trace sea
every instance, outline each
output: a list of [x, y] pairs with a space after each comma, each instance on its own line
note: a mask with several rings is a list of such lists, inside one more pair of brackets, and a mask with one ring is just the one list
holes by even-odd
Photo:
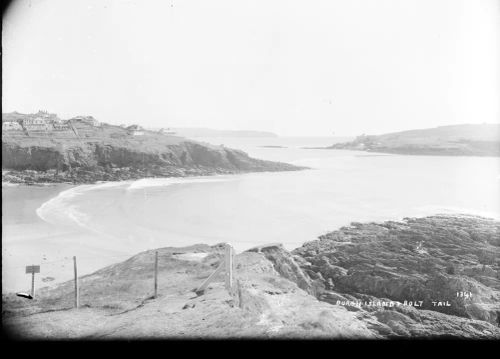
[[500, 158], [482, 157], [414, 156], [343, 150], [314, 149], [350, 139], [334, 137], [227, 138], [195, 138], [199, 141], [243, 150], [255, 158], [284, 162], [311, 168], [306, 170], [285, 172], [268, 172], [200, 177], [147, 179], [76, 186], [66, 185], [42, 187], [2, 186], [2, 221], [3, 291], [28, 290], [32, 278], [25, 273], [25, 265], [41, 264], [41, 271], [36, 278], [37, 287], [53, 285], [72, 278], [75, 256], [80, 274], [88, 274], [106, 265], [122, 261], [139, 252], [160, 247], [200, 244], [230, 243], [238, 252], [266, 243], [280, 243], [291, 250], [326, 233], [355, 222], [383, 221], [439, 214], [469, 214], [500, 219]]

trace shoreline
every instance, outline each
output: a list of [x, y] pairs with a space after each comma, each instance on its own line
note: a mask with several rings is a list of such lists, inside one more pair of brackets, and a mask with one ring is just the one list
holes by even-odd
[[[40, 197], [38, 205], [32, 205], [32, 211], [23, 220], [22, 225], [11, 221], [13, 211], [4, 212], [3, 224], [5, 228], [3, 237], [4, 251], [12, 249], [7, 242], [20, 243], [28, 254], [28, 258], [38, 253], [43, 254], [48, 254], [48, 260], [52, 260], [50, 253], [46, 253], [51, 247], [55, 254], [60, 250], [54, 243], [63, 245], [71, 238], [71, 246], [78, 245], [78, 251], [69, 248], [66, 254], [57, 256], [69, 256], [78, 253], [82, 255], [88, 255], [99, 247], [106, 247], [103, 252], [112, 255], [120, 254], [126, 252], [132, 255], [134, 250], [129, 250], [113, 251], [111, 242], [104, 246], [108, 241], [107, 237], [90, 231], [84, 227], [76, 228], [67, 228], [45, 222], [41, 217], [37, 215], [36, 210], [51, 200], [56, 198], [65, 190], [78, 188], [80, 186], [119, 185], [143, 180], [166, 179], [164, 180], [174, 179], [175, 177], [147, 177], [135, 180], [115, 181], [101, 181], [90, 184], [80, 184], [56, 183], [37, 185], [20, 184], [3, 188], [4, 196], [10, 192], [16, 192], [20, 194], [14, 202], [4, 201], [4, 206], [8, 204], [11, 209], [13, 203], [23, 203], [19, 198], [28, 197], [33, 204], [33, 199], [29, 193], [35, 192], [43, 193], [49, 190], [51, 194]], [[475, 210], [468, 210], [464, 208], [450, 208], [449, 210], [437, 208], [430, 208], [420, 211], [406, 212], [394, 217], [386, 217], [385, 220], [402, 221], [408, 216], [417, 217], [431, 215], [443, 215], [450, 216], [471, 215], [496, 220], [500, 220], [500, 215], [493, 212], [482, 212]], [[318, 232], [318, 236], [329, 230], [337, 230], [349, 223], [347, 222]], [[305, 241], [291, 245], [287, 243], [287, 249], [292, 251], [300, 247]], [[115, 260], [110, 261], [104, 256], [98, 262], [105, 264], [117, 263]], [[18, 273], [16, 281], [27, 282], [24, 273]], [[86, 267], [98, 269], [97, 263], [86, 262]], [[198, 176], [202, 179], [207, 179], [218, 175]], [[192, 178], [197, 176], [177, 177], [180, 180]], [[78, 243], [88, 243], [87, 248], [79, 246]], [[348, 222], [354, 222], [360, 218], [353, 217]], [[192, 243], [192, 237], [185, 243]], [[178, 242], [172, 242], [172, 245], [179, 245]], [[9, 267], [8, 260], [4, 268]], [[315, 236], [308, 239], [314, 241]], [[18, 254], [17, 259], [23, 258]], [[28, 220], [31, 216], [32, 220]]]
[[[480, 251], [498, 252], [492, 232], [500, 223], [469, 216], [432, 216], [406, 219], [400, 222], [355, 223], [307, 242], [297, 250], [287, 251], [279, 242], [250, 248], [235, 255], [238, 292], [229, 296], [222, 283], [216, 280], [205, 292], [194, 296], [193, 290], [214, 270], [225, 252], [222, 245], [197, 244], [181, 247], [162, 247], [137, 253], [112, 265], [108, 265], [80, 278], [82, 284], [81, 305], [78, 318], [72, 307], [73, 282], [69, 280], [54, 287], [41, 289], [35, 301], [17, 298], [14, 293], [3, 293], [2, 300], [5, 307], [5, 317], [10, 329], [28, 336], [49, 335], [53, 337], [72, 335], [75, 339], [103, 333], [115, 337], [145, 337], [196, 336], [199, 332], [208, 337], [226, 332], [231, 327], [229, 336], [282, 336], [329, 337], [388, 338], [429, 337], [500, 338], [498, 306], [493, 297], [500, 297], [500, 292], [489, 282], [495, 279], [494, 263], [481, 267], [480, 263], [471, 263], [470, 244], [477, 244]], [[151, 264], [154, 260], [155, 252], [159, 253], [162, 265], [158, 297], [147, 297], [151, 290]], [[450, 241], [458, 245], [461, 252], [456, 258], [463, 262], [464, 267], [454, 265], [452, 270], [447, 259]], [[138, 332], [122, 329], [141, 323], [153, 314], [162, 318]], [[420, 242], [408, 234], [408, 230], [435, 237], [435, 242]], [[370, 233], [389, 237], [399, 232], [400, 237], [391, 244], [370, 238]], [[68, 334], [66, 323], [89, 322], [80, 329]], [[170, 321], [169, 332], [158, 332], [157, 327], [164, 320]], [[116, 318], [101, 325], [95, 325], [89, 318]], [[204, 305], [219, 308], [206, 317], [207, 309]], [[414, 260], [423, 256], [427, 258], [424, 267]], [[182, 326], [187, 320], [193, 321], [188, 330]], [[212, 323], [230, 320], [219, 328]], [[451, 230], [457, 223], [465, 232]], [[242, 334], [239, 328], [248, 327], [249, 331]], [[417, 281], [407, 280], [418, 273]], [[377, 286], [380, 281], [387, 281], [387, 285]], [[339, 259], [335, 264], [326, 257]], [[356, 272], [353, 278], [348, 274], [350, 270]], [[468, 232], [471, 237], [462, 237]]]
[[335, 147], [330, 146], [326, 147], [301, 147], [301, 149], [312, 150], [310, 149], [325, 150], [335, 150], [346, 151], [359, 152], [377, 155], [386, 155], [384, 156], [393, 155], [411, 156], [430, 157], [450, 157], [457, 158], [455, 157], [470, 158], [500, 158], [500, 155], [496, 154], [465, 154], [461, 152], [443, 154], [442, 152], [417, 152], [408, 152], [395, 150], [371, 149], [363, 149], [352, 147], [347, 146], [343, 147], [339, 146]]
[[414, 151], [403, 151], [387, 149], [388, 150], [380, 149], [366, 150], [354, 148], [342, 147], [324, 147], [322, 148], [303, 148], [306, 149], [313, 149], [336, 150], [344, 150], [361, 152], [385, 155], [394, 155], [415, 156], [419, 156], [426, 157], [424, 156], [435, 157], [459, 157], [470, 158], [468, 157], [477, 158], [500, 158], [500, 154], [467, 154], [462, 152], [448, 153], [444, 153], [437, 151]]
[[72, 181], [68, 181], [69, 173], [57, 174], [55, 170], [44, 171], [26, 170], [22, 171], [2, 169], [2, 187], [8, 187], [20, 185], [33, 186], [47, 186], [61, 184], [76, 185], [95, 184], [113, 182], [118, 182], [134, 180], [162, 178], [178, 178], [201, 177], [208, 177], [220, 175], [234, 175], [252, 173], [267, 173], [297, 171], [312, 169], [308, 167], [290, 165], [290, 169], [284, 168], [258, 170], [254, 169], [248, 170], [206, 169], [199, 168], [195, 169], [177, 168], [169, 173], [160, 175], [152, 175], [136, 170], [135, 172], [128, 169], [116, 169], [112, 176], [108, 173], [96, 173], [94, 177], [87, 174], [92, 171], [84, 171], [87, 175], [81, 177]]

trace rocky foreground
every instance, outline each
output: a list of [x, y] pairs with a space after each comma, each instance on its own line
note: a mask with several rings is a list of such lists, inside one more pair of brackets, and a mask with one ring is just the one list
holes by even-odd
[[80, 339], [193, 337], [198, 338], [370, 338], [374, 339], [412, 337], [500, 338], [499, 317], [500, 223], [489, 219], [466, 216], [435, 216], [395, 222], [360, 224], [354, 223], [306, 244], [290, 253], [278, 244], [259, 247], [239, 254], [235, 258], [235, 289], [232, 296], [225, 290], [222, 275], [201, 295], [193, 291], [218, 267], [223, 255], [223, 246], [198, 245], [182, 248], [159, 248], [159, 296], [152, 298], [153, 285], [154, 251], [143, 252], [125, 261], [80, 278], [81, 294], [81, 308], [73, 309], [73, 282], [67, 282], [55, 288], [40, 289], [35, 300], [22, 299], [12, 294], [3, 294], [2, 319], [5, 331], [17, 338], [76, 338]]
[[[262, 160], [252, 158], [242, 151], [195, 141], [184, 138], [146, 130], [134, 131], [104, 123], [96, 126], [82, 122], [69, 122], [73, 130], [51, 131], [2, 131], [2, 182], [30, 184], [49, 183], [94, 183], [98, 181], [118, 181], [151, 177], [176, 177], [268, 171], [287, 171], [303, 169], [289, 164]], [[16, 114], [20, 119], [29, 115]]]
[[299, 258], [301, 267], [310, 277], [324, 288], [319, 294], [322, 300], [334, 303], [338, 301], [387, 301], [412, 302], [413, 307], [460, 317], [484, 321], [497, 326], [500, 322], [500, 222], [475, 216], [433, 216], [422, 218], [406, 218], [403, 222], [357, 223], [322, 236], [318, 240], [307, 243], [292, 252]]

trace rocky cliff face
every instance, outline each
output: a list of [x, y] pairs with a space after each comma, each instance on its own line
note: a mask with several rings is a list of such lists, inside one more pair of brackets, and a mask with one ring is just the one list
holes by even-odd
[[[389, 222], [378, 224], [363, 224], [355, 223], [352, 227], [344, 228], [321, 237], [318, 241], [310, 242], [290, 253], [278, 244], [257, 247], [248, 251], [260, 253], [272, 263], [276, 272], [302, 289], [322, 301], [354, 313], [376, 336], [393, 338], [404, 337], [434, 337], [495, 338], [500, 336], [498, 325], [499, 304], [498, 269], [498, 227], [500, 223], [476, 217], [436, 217], [408, 219], [404, 222]], [[467, 297], [457, 297], [457, 293], [469, 293]]]
[[323, 283], [325, 290], [321, 295], [323, 299], [332, 302], [351, 300], [373, 301], [380, 299], [412, 303], [415, 308], [489, 322], [496, 325], [500, 322], [500, 222], [474, 216], [433, 216], [424, 218], [408, 218], [401, 222], [367, 223], [356, 223], [320, 237], [315, 241], [307, 243], [293, 252], [303, 259], [302, 268], [310, 277]]
[[2, 137], [2, 169], [11, 172], [3, 174], [3, 180], [13, 182], [70, 182], [85, 183], [104, 180], [122, 180], [147, 177], [166, 176], [205, 175], [209, 174], [260, 171], [284, 171], [301, 169], [292, 165], [255, 159], [238, 150], [191, 141], [178, 137], [150, 134], [138, 138], [128, 137], [117, 138], [107, 137], [78, 139], [56, 138]]

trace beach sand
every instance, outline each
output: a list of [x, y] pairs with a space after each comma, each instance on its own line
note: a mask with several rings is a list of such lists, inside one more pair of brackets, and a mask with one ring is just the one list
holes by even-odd
[[39, 218], [36, 211], [42, 204], [73, 186], [65, 184], [44, 186], [2, 186], [2, 293], [17, 291], [29, 292], [31, 288], [31, 275], [25, 273], [25, 266], [34, 264], [41, 266], [41, 272], [35, 276], [35, 288], [39, 288], [52, 285], [73, 278], [73, 256], [77, 255], [79, 275], [88, 274], [108, 264], [121, 261], [127, 258], [129, 254], [119, 250], [115, 251], [101, 248], [102, 242], [107, 239], [75, 226], [65, 227], [48, 223]]

